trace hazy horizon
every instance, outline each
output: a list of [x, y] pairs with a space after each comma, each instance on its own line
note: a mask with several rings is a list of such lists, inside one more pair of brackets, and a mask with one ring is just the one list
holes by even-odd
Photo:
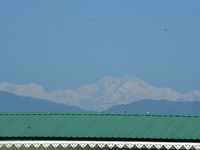
[[179, 93], [168, 87], [160, 88], [153, 87], [153, 86], [134, 75], [127, 75], [121, 78], [106, 77], [97, 82], [92, 84], [88, 84], [81, 86], [74, 90], [72, 89], [61, 89], [49, 92], [47, 92], [43, 86], [40, 86], [33, 83], [26, 85], [16, 85], [9, 83], [4, 82], [0, 84], [0, 91], [9, 92], [21, 96], [25, 96], [42, 99], [73, 106], [77, 106], [85, 110], [100, 111], [105, 110], [115, 105], [123, 104], [127, 104], [133, 102], [145, 99], [162, 100], [162, 99], [172, 101], [200, 101], [200, 91], [195, 90], [191, 91], [184, 95]]

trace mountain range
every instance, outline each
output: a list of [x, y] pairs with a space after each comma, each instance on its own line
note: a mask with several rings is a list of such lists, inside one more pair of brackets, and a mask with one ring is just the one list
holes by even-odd
[[[130, 103], [125, 105], [123, 104], [114, 106], [103, 112], [110, 113], [146, 113], [148, 112], [152, 114], [152, 113], [167, 114], [200, 114], [200, 102], [196, 101], [192, 102], [188, 102], [188, 101], [181, 102], [162, 100], [156, 101], [158, 100], [144, 99], [146, 100], [142, 100]], [[18, 96], [11, 93], [5, 92], [0, 91], [0, 112], [90, 112], [92, 111], [87, 111], [74, 106], [68, 106], [64, 104], [60, 104], [47, 100], [38, 99], [29, 97]]]
[[77, 107], [73, 106], [68, 106], [64, 104], [60, 104], [47, 100], [38, 99], [29, 97], [18, 96], [11, 93], [5, 92], [0, 91], [0, 112], [85, 112], [85, 110], [83, 110]]
[[111, 107], [122, 104], [127, 104], [141, 100], [146, 99], [159, 100], [164, 99], [170, 101], [200, 101], [200, 92], [196, 90], [190, 92], [185, 95], [179, 93], [167, 87], [163, 88], [157, 88], [152, 86], [148, 83], [140, 79], [134, 75], [127, 75], [121, 78], [106, 77], [95, 83], [91, 84], [84, 85], [74, 90], [70, 89], [64, 89], [48, 92], [47, 93], [43, 87], [32, 83], [28, 85], [16, 85], [9, 83], [4, 82], [0, 84], [0, 91], [10, 92], [19, 96], [26, 96], [40, 99], [49, 100], [54, 102], [72, 106], [77, 106], [85, 110], [98, 111], [102, 111], [106, 110]]

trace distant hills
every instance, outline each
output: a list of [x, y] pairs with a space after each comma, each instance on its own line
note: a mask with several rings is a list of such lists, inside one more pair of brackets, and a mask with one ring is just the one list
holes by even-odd
[[[150, 113], [179, 114], [200, 114], [200, 102], [194, 101], [196, 102], [179, 102], [163, 100], [158, 100], [160, 101], [147, 99], [146, 100], [142, 100], [130, 103], [125, 105], [123, 104], [114, 106], [103, 112], [114, 113], [124, 113], [125, 111], [128, 113], [145, 113], [149, 110]], [[80, 108], [72, 106], [68, 106], [64, 104], [59, 104], [48, 100], [36, 99], [35, 98], [18, 96], [11, 93], [5, 92], [0, 91], [0, 112], [85, 112], [87, 111]]]
[[148, 110], [149, 112], [150, 113], [155, 113], [174, 114], [200, 114], [200, 102], [196, 101], [192, 102], [175, 102], [175, 101], [159, 100], [159, 101], [147, 99], [146, 100], [142, 100], [130, 103], [130, 104], [123, 105], [125, 104], [114, 106], [103, 112], [105, 112], [124, 113], [125, 111], [128, 113], [147, 113]]
[[5, 92], [0, 91], [0, 112], [59, 112], [85, 112], [85, 110], [83, 110], [77, 107], [64, 105], [65, 104], [59, 104], [48, 100], [36, 99], [35, 98], [18, 96], [11, 93]]
[[145, 99], [149, 99], [158, 100], [163, 99], [171, 101], [200, 101], [200, 92], [196, 90], [190, 92], [185, 95], [178, 93], [171, 89], [167, 87], [163, 88], [158, 88], [154, 87], [140, 79], [134, 75], [127, 75], [121, 78], [107, 77], [95, 83], [82, 86], [74, 90], [70, 89], [65, 89], [48, 92], [45, 92], [44, 88], [33, 83], [28, 85], [16, 85], [9, 83], [4, 82], [0, 84], [0, 91], [10, 92], [19, 96], [26, 96], [40, 99], [49, 100], [57, 103], [61, 103], [67, 105], [80, 107], [80, 108], [85, 110], [100, 111], [104, 111], [116, 105], [127, 104]]

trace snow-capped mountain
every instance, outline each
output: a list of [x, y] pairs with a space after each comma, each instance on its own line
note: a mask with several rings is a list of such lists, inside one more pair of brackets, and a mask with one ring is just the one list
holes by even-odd
[[96, 83], [84, 85], [74, 90], [70, 89], [63, 90], [58, 90], [50, 92], [45, 92], [44, 88], [33, 83], [28, 85], [16, 85], [4, 82], [0, 84], [0, 91], [4, 91], [12, 93], [21, 96], [28, 96], [36, 98], [51, 100], [52, 101], [69, 105], [77, 106], [83, 109], [88, 110], [100, 111], [105, 110], [115, 105], [123, 104], [127, 104], [136, 101], [144, 99], [149, 99], [158, 100], [163, 99], [173, 101], [177, 101], [181, 100], [188, 101], [200, 101], [200, 92], [195, 90], [195, 91], [190, 92], [185, 95], [180, 94], [169, 88], [156, 88], [145, 82], [134, 75], [127, 75], [121, 78], [106, 77]]

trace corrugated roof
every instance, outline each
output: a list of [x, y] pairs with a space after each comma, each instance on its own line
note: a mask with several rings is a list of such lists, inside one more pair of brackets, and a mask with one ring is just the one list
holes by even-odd
[[150, 140], [200, 140], [200, 115], [183, 115], [149, 114], [131, 114], [125, 113], [121, 114], [103, 113], [0, 113], [0, 139], [7, 139], [11, 138], [15, 139], [22, 138], [20, 139], [35, 138], [60, 138], [91, 139], [116, 139], [133, 140], [137, 139]]

